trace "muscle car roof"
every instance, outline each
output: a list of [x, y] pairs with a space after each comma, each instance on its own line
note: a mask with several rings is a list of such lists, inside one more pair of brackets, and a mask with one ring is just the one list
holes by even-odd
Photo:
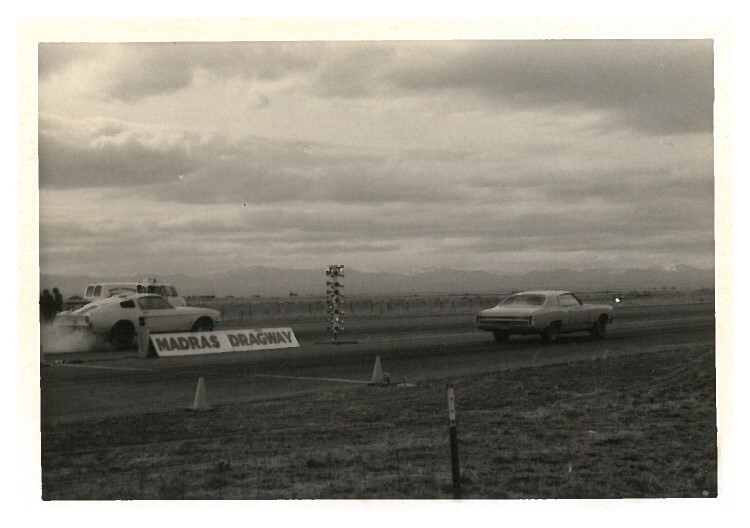
[[530, 294], [538, 295], [553, 296], [557, 296], [571, 292], [567, 291], [557, 290], [535, 290], [533, 291], [529, 291], [519, 292], [513, 295]]

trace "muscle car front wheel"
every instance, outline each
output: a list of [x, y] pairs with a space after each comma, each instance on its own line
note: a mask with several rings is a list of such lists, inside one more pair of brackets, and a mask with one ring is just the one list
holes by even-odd
[[602, 316], [595, 322], [591, 330], [591, 334], [594, 339], [601, 339], [605, 336], [606, 328], [607, 323], [606, 316]]

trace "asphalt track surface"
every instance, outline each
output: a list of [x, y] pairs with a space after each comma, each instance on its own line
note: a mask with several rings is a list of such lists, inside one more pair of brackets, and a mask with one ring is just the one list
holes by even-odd
[[553, 343], [545, 344], [537, 337], [513, 337], [509, 343], [498, 346], [490, 333], [474, 329], [474, 315], [352, 320], [336, 345], [324, 331], [325, 322], [292, 325], [300, 344], [300, 348], [165, 358], [137, 359], [135, 350], [120, 352], [100, 351], [45, 355], [46, 366], [41, 368], [41, 414], [43, 423], [70, 422], [116, 416], [153, 413], [191, 408], [199, 378], [204, 377], [208, 402], [214, 406], [238, 404], [332, 390], [369, 390], [376, 357], [380, 357], [383, 371], [388, 373], [392, 384], [417, 384], [429, 381], [442, 381], [460, 384], [461, 377], [520, 367], [531, 367], [645, 353], [654, 353], [715, 345], [715, 311], [711, 302], [663, 306], [616, 307], [615, 318], [603, 340], [594, 340], [586, 333], [562, 335]]

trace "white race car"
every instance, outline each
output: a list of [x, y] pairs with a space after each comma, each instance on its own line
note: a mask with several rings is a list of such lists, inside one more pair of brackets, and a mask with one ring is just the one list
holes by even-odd
[[181, 306], [176, 308], [159, 295], [153, 294], [132, 293], [118, 295], [97, 300], [75, 310], [61, 313], [55, 318], [54, 325], [61, 328], [88, 331], [109, 341], [117, 348], [122, 349], [130, 347], [133, 343], [137, 328], [143, 325], [152, 333], [199, 331], [212, 331], [216, 322], [221, 322], [221, 316], [218, 311], [206, 308]]

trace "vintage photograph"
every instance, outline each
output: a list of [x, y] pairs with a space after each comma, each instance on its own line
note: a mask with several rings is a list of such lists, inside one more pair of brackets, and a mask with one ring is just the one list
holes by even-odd
[[709, 36], [666, 33], [662, 38], [486, 38], [471, 36], [416, 38], [254, 38], [250, 31], [223, 39], [41, 39], [38, 43], [38, 189], [40, 498], [45, 501], [353, 499], [452, 500], [718, 498], [719, 490], [717, 379], [717, 300], [716, 159], [717, 40]]

